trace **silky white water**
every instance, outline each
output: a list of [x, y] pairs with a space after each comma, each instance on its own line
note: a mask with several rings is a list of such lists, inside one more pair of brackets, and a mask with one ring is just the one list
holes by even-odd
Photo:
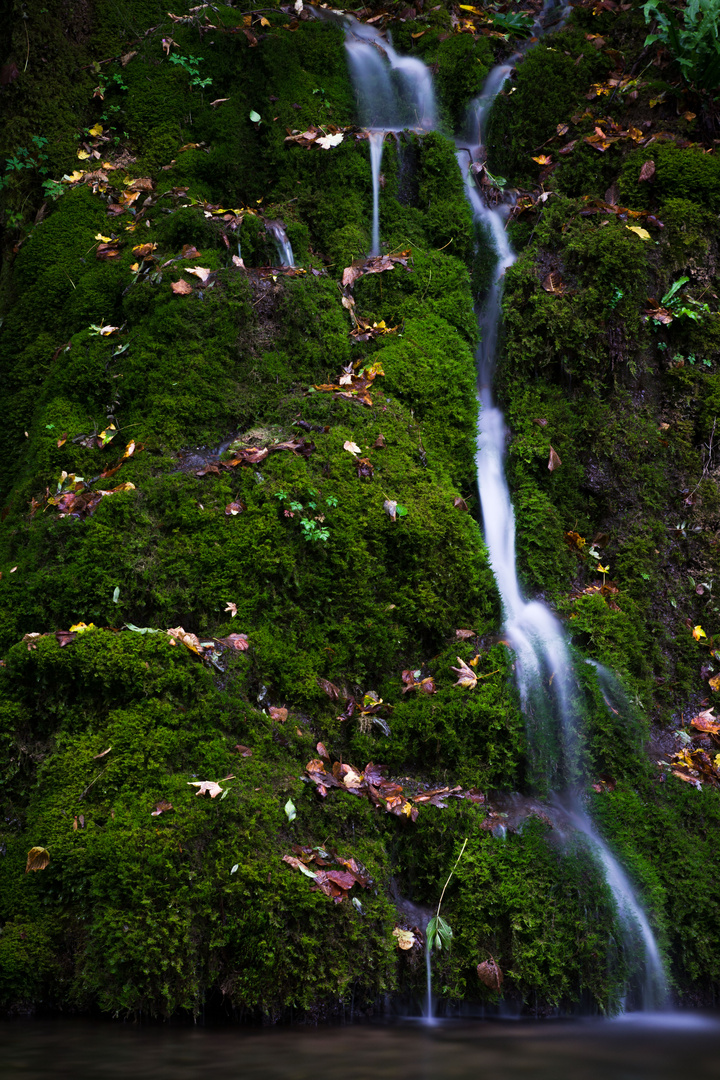
[[267, 223], [266, 228], [274, 240], [278, 254], [279, 262], [279, 266], [294, 267], [294, 255], [290, 241], [281, 222], [274, 221]]
[[380, 255], [379, 210], [380, 173], [385, 137], [389, 133], [409, 129], [427, 131], [436, 127], [436, 111], [434, 90], [431, 73], [424, 63], [418, 59], [399, 55], [381, 32], [348, 16], [345, 43], [351, 76], [355, 90], [360, 123], [367, 128], [370, 147], [373, 203], [371, 255]]
[[[490, 206], [475, 183], [476, 170], [484, 164], [484, 126], [492, 104], [512, 72], [520, 52], [491, 71], [482, 92], [469, 111], [466, 138], [458, 143], [457, 161], [466, 178], [466, 191], [476, 221], [491, 239], [496, 255], [492, 282], [478, 316], [480, 342], [476, 355], [480, 409], [476, 457], [477, 480], [487, 550], [503, 607], [504, 633], [516, 656], [515, 669], [522, 707], [525, 714], [532, 770], [537, 785], [548, 794], [559, 789], [566, 791], [558, 806], [563, 825], [584, 836], [613, 896], [628, 955], [635, 958], [643, 1009], [660, 1009], [667, 1001], [667, 987], [658, 945], [647, 917], [626, 874], [593, 825], [576, 790], [580, 779], [581, 738], [574, 698], [578, 692], [572, 662], [560, 624], [545, 604], [524, 599], [516, 573], [515, 519], [504, 470], [506, 430], [503, 414], [493, 399], [492, 388], [502, 316], [503, 277], [516, 259], [506, 231], [510, 200]], [[410, 126], [428, 130], [435, 126], [435, 107], [431, 74], [419, 60], [399, 57], [381, 33], [350, 18], [346, 28], [346, 46], [361, 122], [369, 133], [373, 194], [372, 255], [380, 252], [379, 219], [380, 166], [386, 133]], [[534, 30], [538, 37], [546, 24], [563, 20], [565, 9], [549, 1]], [[427, 986], [426, 1022], [433, 1023], [433, 1010], [430, 953], [426, 952]]]

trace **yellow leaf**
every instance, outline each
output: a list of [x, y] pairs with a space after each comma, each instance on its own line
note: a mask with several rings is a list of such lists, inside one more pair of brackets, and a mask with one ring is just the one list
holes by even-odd
[[46, 848], [42, 847], [34, 847], [29, 850], [25, 872], [43, 870], [49, 865], [50, 859], [50, 855]]
[[84, 172], [76, 170], [69, 174], [65, 174], [63, 177], [63, 182], [76, 183], [81, 180], [85, 176]]
[[532, 160], [542, 166], [550, 165], [552, 161], [551, 156], [547, 155], [540, 155], [532, 158]]
[[79, 622], [79, 623], [72, 625], [69, 632], [74, 632], [81, 633], [91, 629], [95, 629], [95, 624], [91, 623], [86, 625], [84, 622]]
[[709, 685], [712, 690], [716, 691], [720, 690], [720, 674], [712, 677], [709, 681]]
[[700, 625], [696, 625], [692, 631], [693, 636], [696, 641], [700, 641], [702, 639], [707, 637], [706, 633]]
[[133, 263], [130, 267], [131, 272], [138, 272], [140, 269], [140, 264], [136, 262], [137, 263]]
[[650, 240], [651, 236], [648, 231], [638, 226], [634, 226], [626, 225], [626, 228], [634, 233], [644, 240]]
[[78, 159], [85, 160], [90, 158], [90, 153], [80, 148], [77, 152]]
[[113, 242], [111, 237], [105, 236], [99, 233], [95, 235], [95, 240], [101, 241], [105, 243], [111, 243]]
[[94, 137], [96, 137], [102, 134], [104, 130], [102, 125], [100, 123], [96, 123], [93, 127], [89, 129], [89, 134]]

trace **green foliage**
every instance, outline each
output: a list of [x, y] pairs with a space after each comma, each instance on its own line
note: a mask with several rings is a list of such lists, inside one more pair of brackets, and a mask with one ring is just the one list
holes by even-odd
[[720, 45], [718, 37], [718, 21], [720, 17], [720, 5], [717, 0], [689, 0], [678, 13], [672, 5], [661, 0], [648, 0], [642, 7], [646, 24], [654, 23], [654, 31], [645, 38], [645, 46], [658, 42], [665, 46], [679, 65], [684, 79], [693, 88], [715, 94], [720, 80]]
[[179, 66], [188, 73], [190, 81], [190, 86], [202, 89], [212, 85], [212, 78], [200, 78], [199, 65], [202, 61], [202, 57], [186, 56], [176, 53], [169, 54], [169, 61], [174, 64]]

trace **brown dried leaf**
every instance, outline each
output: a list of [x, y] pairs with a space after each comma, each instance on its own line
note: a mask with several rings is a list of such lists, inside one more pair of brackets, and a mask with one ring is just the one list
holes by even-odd
[[220, 643], [225, 645], [238, 651], [247, 651], [249, 648], [249, 642], [246, 634], [233, 633], [224, 638], [217, 639]]
[[720, 720], [714, 716], [712, 710], [708, 709], [700, 713], [690, 720], [690, 725], [700, 731], [712, 734], [720, 734]]
[[550, 450], [548, 464], [548, 470], [552, 472], [561, 466], [562, 462], [559, 456], [552, 446], [550, 446]]
[[252, 757], [252, 750], [248, 747], [242, 744], [236, 744], [235, 748], [241, 756], [247, 758]]
[[334, 701], [338, 701], [341, 693], [339, 688], [334, 684], [328, 680], [323, 678], [317, 678], [317, 685]]
[[170, 802], [166, 800], [160, 800], [156, 805], [154, 810], [151, 811], [151, 816], [158, 816], [163, 813], [169, 811], [173, 810], [174, 808]]
[[477, 965], [477, 972], [480, 979], [486, 986], [492, 990], [497, 991], [501, 989], [503, 981], [503, 974], [494, 959], [491, 957], [487, 960]]
[[639, 182], [651, 181], [655, 175], [656, 169], [655, 162], [652, 160], [648, 160], [642, 165], [638, 179]]
[[288, 709], [284, 707], [275, 707], [271, 706], [268, 711], [270, 718], [280, 723], [286, 723], [288, 716]]
[[171, 283], [171, 291], [176, 295], [190, 295], [193, 291], [192, 285], [183, 279], [179, 281]]

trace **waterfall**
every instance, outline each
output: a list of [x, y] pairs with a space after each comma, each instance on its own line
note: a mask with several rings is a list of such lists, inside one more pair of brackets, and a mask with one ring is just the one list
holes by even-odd
[[[480, 342], [476, 355], [478, 396], [481, 407], [477, 435], [476, 470], [486, 545], [502, 603], [505, 635], [516, 655], [516, 677], [527, 729], [532, 773], [535, 784], [548, 797], [555, 790], [565, 790], [562, 798], [553, 795], [557, 824], [585, 837], [591, 854], [601, 868], [614, 902], [628, 953], [634, 957], [642, 983], [642, 1008], [656, 1009], [667, 1003], [667, 986], [659, 949], [648, 919], [627, 876], [586, 813], [578, 787], [582, 777], [581, 763], [582, 741], [579, 729], [575, 673], [561, 626], [550, 610], [538, 601], [525, 601], [517, 576], [514, 514], [504, 471], [506, 429], [503, 415], [494, 400], [492, 389], [502, 312], [503, 275], [516, 259], [505, 228], [510, 207], [507, 201], [491, 207], [475, 185], [475, 170], [485, 159], [483, 140], [485, 120], [522, 52], [491, 70], [482, 91], [469, 110], [466, 137], [457, 154], [474, 217], [491, 238], [496, 254], [493, 281], [478, 315]], [[430, 71], [418, 60], [398, 57], [386, 39], [374, 29], [347, 18], [346, 45], [361, 123], [369, 128], [373, 185], [373, 255], [379, 252], [378, 210], [380, 165], [385, 134], [413, 123], [426, 131], [435, 126], [435, 106]], [[548, 0], [526, 48], [550, 26], [562, 23], [567, 9]], [[427, 1022], [432, 1022], [431, 956], [427, 953]]]
[[437, 125], [434, 90], [430, 71], [420, 59], [399, 56], [385, 37], [372, 27], [347, 17], [345, 43], [351, 76], [356, 92], [360, 123], [367, 128], [370, 147], [373, 203], [371, 255], [380, 255], [379, 220], [379, 201], [380, 171], [385, 137], [388, 132], [396, 132], [409, 128], [424, 131], [432, 130]]
[[275, 243], [277, 249], [280, 266], [291, 267], [295, 267], [293, 250], [284, 228], [283, 224], [279, 221], [271, 221], [266, 223], [266, 230], [272, 237]]
[[492, 387], [501, 317], [503, 275], [516, 259], [505, 229], [509, 205], [489, 206], [476, 186], [473, 170], [467, 168], [467, 154], [473, 163], [484, 161], [483, 132], [485, 118], [513, 68], [507, 63], [492, 70], [481, 93], [469, 112], [477, 143], [458, 151], [458, 161], [465, 165], [467, 194], [476, 219], [491, 237], [497, 254], [493, 280], [478, 318], [481, 338], [476, 355], [481, 410], [478, 425], [476, 464], [478, 484], [488, 555], [502, 601], [506, 636], [516, 654], [516, 673], [522, 708], [526, 717], [530, 753], [536, 781], [547, 788], [570, 781], [565, 819], [587, 839], [591, 853], [601, 867], [614, 901], [629, 953], [636, 952], [638, 936], [642, 947], [642, 1008], [655, 1010], [667, 1002], [667, 986], [659, 949], [647, 917], [624, 871], [596, 830], [572, 782], [580, 779], [579, 762], [581, 743], [574, 698], [576, 692], [573, 668], [560, 623], [542, 603], [524, 600], [517, 577], [515, 543], [515, 519], [504, 471], [506, 430], [502, 413], [493, 400]]

